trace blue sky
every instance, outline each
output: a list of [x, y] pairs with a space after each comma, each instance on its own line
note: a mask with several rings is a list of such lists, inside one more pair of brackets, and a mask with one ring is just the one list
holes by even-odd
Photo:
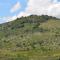
[[[25, 10], [25, 8], [27, 5], [27, 0], [0, 0], [0, 16], [12, 16], [19, 13], [21, 11]], [[17, 9], [19, 10], [13, 13], [10, 12], [10, 9], [13, 8], [11, 7], [17, 3], [18, 2], [20, 2], [21, 6], [22, 7], [19, 9]]]
[[42, 15], [42, 14], [46, 15], [55, 16], [55, 17], [60, 18], [60, 0], [0, 0], [0, 23], [4, 23], [10, 21], [11, 21], [22, 16], [27, 16], [31, 14], [38, 15]]

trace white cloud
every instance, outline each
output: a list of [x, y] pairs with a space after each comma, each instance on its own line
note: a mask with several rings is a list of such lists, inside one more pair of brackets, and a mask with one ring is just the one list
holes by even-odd
[[[8, 18], [7, 17], [7, 21], [11, 21], [17, 18], [18, 16], [18, 18], [22, 16], [25, 16], [23, 17], [28, 16], [32, 14], [41, 15], [43, 14], [53, 16], [60, 18], [60, 2], [59, 2], [56, 0], [28, 0], [28, 3], [25, 11], [23, 11], [16, 15], [12, 17]], [[18, 2], [12, 7], [11, 11], [12, 13], [16, 11], [20, 8], [21, 8], [21, 6], [19, 2]]]
[[23, 17], [31, 15], [25, 12], [20, 12], [17, 16], [17, 18], [19, 18], [23, 16]]
[[12, 21], [12, 18], [10, 17], [0, 17], [0, 24], [3, 23], [7, 22]]
[[8, 16], [10, 17], [7, 16], [5, 17], [0, 17], [0, 24], [7, 22], [12, 21], [16, 19], [18, 18], [15, 16], [11, 17], [13, 16]]
[[60, 2], [59, 2], [56, 0], [29, 0], [28, 3], [28, 5], [25, 11], [18, 14], [18, 16], [21, 16], [19, 17], [31, 14], [42, 15], [43, 14], [48, 15], [55, 16], [59, 18], [60, 18]]
[[18, 2], [13, 6], [12, 7], [10, 11], [11, 13], [16, 12], [19, 8], [20, 10], [21, 6], [20, 2]]

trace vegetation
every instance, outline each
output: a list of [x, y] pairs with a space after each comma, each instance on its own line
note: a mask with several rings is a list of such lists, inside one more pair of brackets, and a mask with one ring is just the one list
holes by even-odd
[[54, 17], [45, 15], [40, 16], [34, 15], [33, 15], [26, 17], [18, 18], [15, 20], [7, 23], [1, 24], [0, 25], [0, 60], [60, 60], [60, 20]]

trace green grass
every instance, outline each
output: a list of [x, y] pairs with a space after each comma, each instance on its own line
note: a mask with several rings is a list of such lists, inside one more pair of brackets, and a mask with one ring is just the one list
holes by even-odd
[[45, 15], [44, 19], [43, 16], [30, 16], [28, 17], [20, 18], [14, 21], [9, 22], [4, 24], [0, 24], [0, 60], [60, 60], [60, 20], [57, 19], [52, 17], [51, 19], [48, 15], [48, 20]]
[[[46, 52], [41, 51], [37, 50], [39, 51], [34, 50], [30, 51], [14, 51], [16, 52], [11, 51], [7, 50], [9, 51], [5, 50], [6, 51], [2, 50], [4, 51], [0, 51], [1, 52], [0, 56], [1, 54], [0, 59], [5, 60], [5, 59], [8, 60], [8, 59], [13, 60], [19, 60], [17, 59], [26, 60], [59, 60], [60, 54], [59, 55], [60, 51], [56, 50], [58, 51], [48, 52], [44, 51]], [[3, 54], [3, 52], [4, 52], [4, 53]]]

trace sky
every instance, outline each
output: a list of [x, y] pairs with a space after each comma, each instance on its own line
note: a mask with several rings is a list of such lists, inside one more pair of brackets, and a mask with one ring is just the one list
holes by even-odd
[[23, 16], [28, 16], [33, 14], [34, 15], [43, 15], [41, 14], [45, 15], [54, 16], [58, 18], [60, 18], [60, 0], [0, 0], [0, 23], [3, 23], [11, 21], [17, 19], [15, 18], [19, 18]]

